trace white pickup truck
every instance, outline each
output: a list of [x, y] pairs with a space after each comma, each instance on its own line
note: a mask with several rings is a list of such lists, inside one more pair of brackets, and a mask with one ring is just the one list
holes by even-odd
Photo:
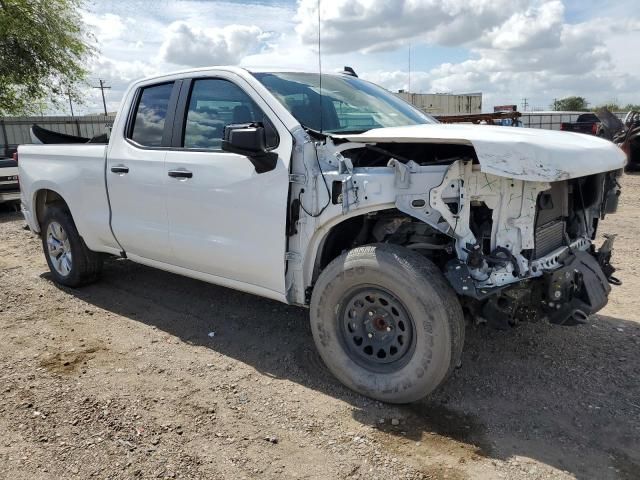
[[326, 365], [347, 387], [378, 400], [400, 403], [414, 401], [432, 392], [461, 361], [466, 315], [504, 326], [530, 318], [565, 324], [581, 321], [604, 306], [615, 278], [610, 264], [612, 237], [598, 251], [593, 244], [600, 219], [616, 210], [620, 190], [617, 180], [626, 161], [622, 150], [606, 140], [572, 133], [476, 125], [443, 125], [383, 89], [356, 77], [352, 71], [328, 76], [288, 71], [250, 71], [232, 66], [185, 71], [137, 81], [128, 89], [106, 145], [21, 145], [18, 150], [23, 212], [33, 232], [39, 233], [54, 281], [74, 288], [97, 278], [106, 253], [175, 273], [309, 308], [313, 338]]

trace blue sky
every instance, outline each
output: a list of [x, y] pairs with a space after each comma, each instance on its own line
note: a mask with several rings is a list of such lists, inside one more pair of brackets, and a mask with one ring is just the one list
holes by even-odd
[[[603, 1], [585, 0], [405, 0], [322, 0], [321, 15], [323, 62], [326, 71], [341, 69], [345, 65], [352, 65], [360, 75], [393, 90], [407, 88], [409, 81], [409, 47], [411, 51], [411, 87], [414, 92], [456, 92], [483, 91], [486, 110], [494, 104], [520, 103], [525, 96], [532, 107], [547, 108], [553, 99], [575, 94], [584, 96], [593, 104], [612, 101], [640, 103], [640, 57], [636, 53], [640, 44], [640, 2], [636, 0]], [[115, 110], [128, 83], [139, 77], [195, 66], [226, 64], [285, 67], [313, 70], [317, 69], [317, 0], [279, 1], [255, 0], [179, 0], [133, 1], [96, 0], [85, 3], [84, 17], [100, 52], [90, 64], [92, 82], [102, 77], [113, 86], [108, 95], [109, 110]], [[99, 111], [100, 101], [97, 91], [88, 89], [86, 111]]]

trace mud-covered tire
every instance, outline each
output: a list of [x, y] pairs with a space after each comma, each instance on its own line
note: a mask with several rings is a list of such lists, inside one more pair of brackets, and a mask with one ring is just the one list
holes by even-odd
[[[41, 224], [41, 235], [44, 254], [53, 278], [56, 283], [70, 287], [79, 287], [94, 282], [102, 271], [103, 259], [101, 254], [89, 250], [78, 232], [72, 217], [70, 213], [64, 204], [55, 204], [48, 207]], [[51, 243], [52, 229], [63, 240], [64, 250], [70, 252], [69, 262], [65, 262], [63, 267], [53, 259], [57, 256], [51, 253]]]
[[[462, 309], [455, 293], [437, 267], [426, 258], [406, 248], [387, 244], [378, 244], [356, 248], [345, 253], [331, 262], [320, 275], [314, 287], [310, 307], [311, 329], [319, 353], [330, 371], [346, 386], [366, 396], [389, 403], [409, 403], [425, 397], [445, 381], [460, 361], [464, 340], [464, 318]], [[400, 343], [399, 332], [409, 338], [408, 324], [412, 326], [411, 349]], [[365, 351], [368, 341], [378, 343]]]

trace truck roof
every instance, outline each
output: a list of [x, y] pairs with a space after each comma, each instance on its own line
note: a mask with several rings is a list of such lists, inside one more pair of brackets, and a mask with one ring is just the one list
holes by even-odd
[[[255, 73], [301, 73], [318, 74], [318, 71], [291, 68], [273, 67], [243, 67], [227, 65], [220, 65], [216, 66], [210, 66], [177, 70], [158, 75], [153, 75], [136, 80], [134, 83], [142, 82], [150, 80], [159, 79], [170, 76], [191, 74], [210, 71], [211, 70], [220, 70], [238, 73], [238, 74], [243, 75]], [[349, 76], [341, 71], [331, 71], [327, 72], [323, 72], [322, 75]]]

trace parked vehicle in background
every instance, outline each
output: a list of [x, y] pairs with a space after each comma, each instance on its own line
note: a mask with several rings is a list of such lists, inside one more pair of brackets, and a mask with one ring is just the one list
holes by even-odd
[[622, 150], [607, 140], [566, 133], [485, 125], [442, 124], [388, 92], [349, 73], [328, 75], [286, 71], [251, 71], [231, 66], [191, 70], [137, 81], [127, 90], [107, 144], [21, 145], [18, 150], [24, 215], [32, 231], [40, 235], [53, 280], [74, 288], [97, 279], [107, 254], [310, 309], [311, 329], [317, 348], [328, 367], [348, 388], [382, 401], [401, 403], [415, 401], [436, 389], [460, 362], [465, 330], [464, 313], [504, 326], [531, 319], [567, 324], [581, 322], [606, 304], [614, 278], [611, 260], [613, 236], [598, 249], [593, 243], [602, 219], [616, 210], [620, 191], [617, 179], [626, 160]]
[[519, 119], [522, 113], [515, 111], [509, 112], [500, 112], [476, 114], [445, 115], [447, 116], [439, 115], [435, 117], [440, 123], [468, 123], [486, 125], [495, 125], [515, 127], [522, 127], [522, 123]]
[[565, 122], [561, 123], [560, 130], [563, 131], [567, 131], [592, 135], [598, 135], [600, 131], [600, 126], [601, 122], [595, 113], [585, 113], [578, 116], [576, 122]]
[[14, 203], [18, 204], [20, 200], [20, 188], [18, 176], [18, 165], [16, 160], [12, 158], [0, 158], [0, 203], [14, 202]]
[[640, 171], [640, 112], [636, 111], [630, 111], [625, 117], [622, 128], [615, 132], [612, 139], [627, 154], [628, 160], [626, 167], [626, 171]]

